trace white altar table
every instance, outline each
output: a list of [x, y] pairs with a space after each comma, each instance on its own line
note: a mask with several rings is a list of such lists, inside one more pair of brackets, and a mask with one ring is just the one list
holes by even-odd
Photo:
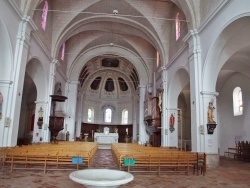
[[94, 133], [94, 141], [101, 144], [105, 144], [118, 143], [118, 137], [119, 139], [118, 133], [107, 133], [109, 134], [105, 133], [107, 134], [103, 133]]

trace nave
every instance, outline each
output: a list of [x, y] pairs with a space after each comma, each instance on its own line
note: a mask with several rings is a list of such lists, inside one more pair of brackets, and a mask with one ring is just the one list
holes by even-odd
[[[245, 188], [249, 187], [250, 183], [250, 178], [249, 180], [250, 172], [250, 163], [239, 162], [229, 158], [222, 157], [220, 160], [220, 166], [216, 168], [207, 169], [206, 176], [198, 175], [200, 176], [192, 175], [187, 176], [185, 175], [144, 175], [137, 173], [133, 174], [135, 179], [131, 182], [126, 185], [120, 187], [123, 188], [141, 188], [145, 187], [158, 188], [163, 188], [167, 187], [176, 188], [186, 187], [188, 188], [215, 187], [222, 188], [220, 187], [235, 188]], [[38, 188], [42, 187], [45, 188], [66, 188], [71, 187], [78, 188], [82, 188], [82, 186], [72, 181], [68, 177], [71, 171], [48, 171], [45, 175], [39, 171], [23, 171], [19, 170], [12, 173], [0, 171], [0, 187], [5, 188], [21, 188], [19, 187]], [[105, 149], [98, 149], [91, 168], [104, 168], [117, 169], [115, 161], [112, 157], [111, 150]]]

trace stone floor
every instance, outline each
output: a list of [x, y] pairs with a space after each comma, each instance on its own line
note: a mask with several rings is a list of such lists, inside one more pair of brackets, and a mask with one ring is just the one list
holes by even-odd
[[[167, 187], [172, 188], [219, 188], [223, 187], [230, 188], [245, 188], [250, 187], [250, 163], [246, 163], [235, 161], [232, 159], [225, 158], [221, 158], [219, 167], [215, 169], [208, 169], [205, 176], [199, 175], [188, 175], [190, 176], [182, 175], [150, 175], [134, 174], [134, 180], [126, 185], [121, 186], [121, 188], [142, 188], [146, 187], [155, 188], [163, 188]], [[9, 169], [3, 169], [5, 170], [0, 172], [0, 188], [73, 188], [71, 187], [78, 188], [84, 187], [76, 183], [69, 179], [70, 171], [48, 171], [45, 175], [40, 171], [24, 171], [22, 170], [14, 171], [14, 173], [9, 173]], [[106, 168], [115, 169], [117, 168], [111, 154], [111, 150], [98, 150], [92, 168]]]

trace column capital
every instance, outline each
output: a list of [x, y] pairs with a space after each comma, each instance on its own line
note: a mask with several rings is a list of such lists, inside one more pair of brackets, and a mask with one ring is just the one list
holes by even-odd
[[165, 66], [161, 66], [158, 70], [158, 72], [163, 72], [167, 71], [167, 68]]
[[26, 15], [25, 14], [22, 18], [23, 21], [29, 23], [31, 27], [32, 30], [38, 30], [38, 28], [31, 17]]
[[191, 37], [195, 37], [199, 34], [197, 29], [192, 29], [194, 30], [190, 30], [189, 32], [183, 39], [184, 42], [188, 42], [191, 38]]
[[13, 82], [14, 81], [8, 80], [0, 80], [0, 84], [3, 85], [11, 85]]
[[78, 84], [81, 83], [77, 80], [67, 80], [67, 83], [70, 84]]
[[217, 92], [205, 91], [201, 91], [200, 94], [204, 96], [214, 96], [216, 97], [220, 94]]
[[47, 105], [48, 103], [48, 101], [35, 101], [36, 106], [38, 104], [43, 105]]
[[59, 61], [57, 59], [53, 59], [51, 63], [56, 65]]
[[148, 86], [141, 84], [137, 86], [140, 88], [146, 88]]
[[60, 61], [56, 60], [58, 59], [53, 59], [51, 63], [53, 64], [51, 65], [53, 65], [56, 66], [54, 65], [61, 66]]

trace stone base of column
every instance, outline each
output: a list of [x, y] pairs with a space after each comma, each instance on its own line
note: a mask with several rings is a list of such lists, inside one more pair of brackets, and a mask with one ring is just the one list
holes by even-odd
[[206, 158], [207, 168], [215, 168], [219, 167], [220, 156], [217, 154], [206, 154]]

